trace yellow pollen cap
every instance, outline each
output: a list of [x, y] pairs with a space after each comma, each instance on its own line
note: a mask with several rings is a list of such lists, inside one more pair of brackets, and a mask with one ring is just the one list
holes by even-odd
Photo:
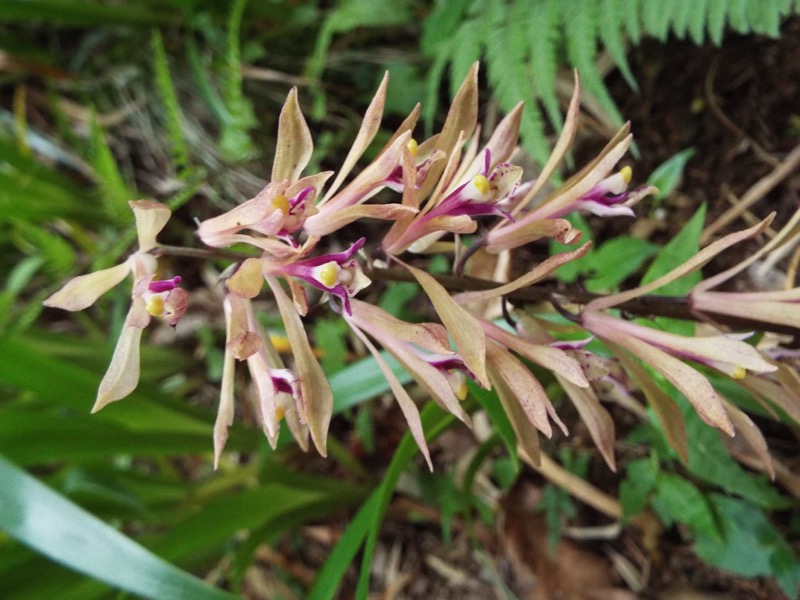
[[735, 380], [741, 380], [745, 378], [747, 374], [745, 367], [735, 367], [731, 373], [731, 377]]
[[275, 410], [275, 415], [276, 419], [278, 422], [282, 421], [285, 415], [285, 408], [281, 406], [277, 406]]
[[330, 289], [335, 286], [337, 282], [340, 269], [337, 263], [332, 261], [325, 264], [320, 270], [318, 276], [321, 283]]
[[285, 215], [289, 213], [290, 207], [289, 199], [283, 195], [278, 195], [273, 199], [272, 204], [273, 208], [281, 211]]
[[464, 401], [468, 394], [468, 388], [466, 382], [463, 382], [456, 391], [456, 395], [459, 401]]
[[624, 166], [620, 171], [620, 173], [622, 177], [626, 184], [630, 183], [630, 182], [632, 178], [632, 171], [631, 167], [627, 166]]
[[418, 144], [417, 142], [414, 138], [410, 138], [408, 142], [407, 143], [407, 147], [411, 153], [412, 157], [415, 157], [417, 153], [418, 149]]
[[491, 188], [490, 182], [486, 176], [481, 174], [477, 174], [473, 179], [473, 185], [477, 188], [480, 193], [485, 195], [489, 193]]
[[146, 305], [146, 309], [148, 313], [152, 316], [161, 317], [164, 313], [165, 307], [165, 303], [163, 297], [159, 295], [155, 295], [147, 299]]

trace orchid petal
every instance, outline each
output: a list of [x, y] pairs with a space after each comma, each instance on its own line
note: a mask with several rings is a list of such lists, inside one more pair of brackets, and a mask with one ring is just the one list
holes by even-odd
[[288, 185], [286, 180], [270, 182], [253, 198], [242, 203], [221, 215], [206, 220], [200, 223], [196, 233], [205, 244], [214, 247], [221, 247], [233, 244], [225, 239], [232, 234], [261, 222], [269, 215], [273, 215], [276, 220], [281, 217], [280, 211], [273, 207], [272, 203], [275, 197], [285, 192]]
[[365, 345], [371, 353], [392, 390], [409, 427], [411, 433], [425, 459], [430, 471], [434, 471], [420, 416], [416, 405], [372, 342], [358, 327], [353, 326], [352, 329]]
[[313, 149], [313, 142], [310, 131], [298, 103], [297, 94], [297, 88], [292, 88], [280, 114], [278, 127], [277, 144], [271, 179], [275, 181], [287, 180], [292, 182], [297, 180], [310, 159]]
[[694, 407], [700, 417], [707, 423], [724, 431], [730, 435], [734, 435], [734, 430], [720, 398], [708, 380], [696, 370], [668, 353], [626, 333], [618, 331], [615, 325], [607, 322], [614, 319], [593, 313], [585, 313], [582, 318], [584, 327], [596, 334], [601, 338], [609, 340], [627, 350], [659, 372], [687, 398]]
[[435, 354], [455, 354], [451, 349], [445, 327], [435, 323], [408, 323], [397, 318], [378, 307], [352, 298], [351, 305], [353, 310], [352, 319], [359, 326], [366, 321], [373, 327], [379, 329], [390, 335], [413, 344]]
[[365, 168], [342, 190], [323, 204], [318, 205], [320, 212], [306, 220], [305, 226], [307, 231], [311, 231], [316, 227], [322, 227], [324, 222], [332, 217], [338, 211], [346, 207], [364, 202], [386, 185], [386, 182], [400, 163], [404, 151], [410, 138], [410, 132], [402, 135], [382, 154]]
[[749, 377], [739, 382], [741, 386], [752, 392], [756, 398], [768, 401], [761, 404], [776, 420], [780, 418], [773, 409], [772, 404], [784, 411], [795, 423], [800, 424], [800, 377], [794, 368], [778, 362], [777, 381], [766, 377]]
[[95, 413], [110, 403], [125, 398], [133, 392], [138, 384], [140, 372], [140, 344], [142, 333], [142, 328], [133, 324], [140, 321], [140, 317], [143, 310], [145, 315], [144, 303], [140, 298], [136, 298], [133, 302], [118, 340], [109, 366], [100, 384], [96, 400], [91, 412]]
[[139, 248], [139, 252], [145, 253], [148, 252], [157, 246], [156, 236], [160, 233], [170, 218], [171, 212], [169, 208], [162, 204], [154, 201], [146, 200], [130, 201], [129, 205], [132, 209], [135, 217]]
[[308, 233], [320, 237], [327, 235], [351, 223], [363, 218], [371, 218], [385, 220], [396, 220], [403, 217], [416, 214], [417, 210], [411, 207], [400, 204], [360, 204], [342, 208], [333, 212], [324, 211], [324, 219], [319, 219], [312, 217], [307, 220], [304, 228]]
[[472, 66], [466, 76], [464, 81], [454, 97], [438, 139], [436, 149], [443, 151], [446, 155], [450, 155], [457, 147], [459, 138], [465, 139], [470, 137], [476, 126], [478, 110], [478, 62], [472, 64]]
[[[734, 293], [705, 291], [699, 292], [691, 291], [690, 296], [691, 305], [694, 310], [709, 314], [722, 314], [749, 320], [788, 326], [800, 329], [800, 307], [788, 302], [771, 300], [767, 299], [769, 292], [763, 293], [764, 299], [757, 298], [758, 293], [746, 293], [740, 294]], [[788, 290], [785, 292], [796, 292], [796, 290]]]
[[262, 273], [264, 266], [264, 260], [259, 258], [248, 258], [241, 263], [236, 271], [226, 282], [226, 287], [239, 296], [246, 298], [254, 298], [260, 294], [264, 284], [264, 277]]
[[510, 250], [545, 237], [566, 244], [574, 243], [580, 240], [581, 234], [580, 230], [574, 228], [568, 220], [560, 219], [546, 219], [527, 221], [520, 220], [514, 223], [509, 223], [501, 228], [497, 228], [489, 232], [486, 237], [487, 242], [486, 246], [487, 250], [497, 253], [503, 250]]
[[577, 69], [574, 73], [574, 91], [566, 114], [565, 121], [558, 140], [542, 170], [535, 182], [525, 196], [512, 212], [512, 216], [517, 216], [533, 199], [550, 179], [572, 143], [576, 131], [580, 105], [580, 84]]
[[574, 251], [561, 253], [552, 256], [533, 268], [530, 272], [507, 284], [499, 286], [490, 290], [461, 293], [454, 297], [461, 304], [485, 301], [501, 297], [523, 288], [528, 287], [547, 277], [564, 264], [582, 257], [591, 249], [592, 242], [588, 242]]
[[490, 372], [502, 380], [518, 401], [529, 421], [548, 438], [552, 437], [552, 428], [547, 417], [546, 405], [550, 403], [544, 390], [540, 383], [527, 367], [526, 367], [509, 352], [496, 343], [489, 341], [486, 348], [488, 363], [491, 367]]
[[579, 414], [581, 420], [585, 423], [594, 442], [610, 469], [616, 473], [616, 466], [614, 454], [615, 436], [615, 429], [613, 420], [605, 408], [601, 404], [591, 387], [582, 388], [576, 386], [570, 382], [556, 375], [556, 377]]
[[326, 444], [327, 435], [333, 408], [333, 396], [330, 385], [313, 352], [301, 320], [291, 301], [275, 277], [266, 277], [267, 282], [276, 300], [292, 350], [296, 363], [296, 369], [300, 384], [303, 404], [300, 408], [300, 418], [308, 424], [313, 442], [322, 456], [327, 456]]
[[70, 311], [79, 311], [91, 306], [100, 296], [122, 282], [131, 271], [131, 263], [128, 261], [116, 266], [73, 278], [69, 281], [58, 291], [42, 302], [45, 306], [59, 308]]
[[491, 361], [487, 366], [487, 372], [495, 392], [501, 405], [511, 424], [517, 439], [517, 443], [530, 458], [535, 465], [539, 465], [541, 460], [538, 434], [536, 429], [523, 409], [520, 402], [500, 373], [496, 372]]
[[535, 363], [558, 374], [578, 387], [586, 387], [590, 385], [584, 374], [578, 361], [571, 357], [563, 350], [547, 345], [532, 343], [499, 327], [488, 321], [481, 321], [484, 330], [486, 335]]
[[672, 354], [677, 354], [683, 358], [705, 363], [724, 372], [728, 372], [739, 369], [744, 369], [759, 373], [776, 371], [777, 367], [763, 359], [757, 349], [747, 343], [725, 335], [686, 337], [602, 315], [592, 316], [592, 322], [603, 321], [607, 324], [613, 321], [612, 327], [622, 334], [635, 337]]
[[428, 296], [441, 320], [454, 340], [455, 344], [465, 363], [480, 384], [484, 387], [488, 387], [488, 380], [485, 368], [486, 356], [485, 335], [480, 323], [476, 318], [455, 302], [445, 288], [440, 285], [432, 276], [397, 259], [415, 278]]
[[324, 204], [339, 188], [346, 177], [352, 170], [358, 160], [375, 137], [381, 123], [385, 102], [389, 76], [387, 71], [363, 118], [361, 126], [354, 142], [338, 173], [336, 178], [320, 204]]
[[227, 295], [222, 302], [226, 317], [226, 344], [224, 355], [219, 407], [214, 427], [213, 437], [214, 445], [214, 470], [218, 467], [220, 457], [228, 437], [228, 428], [232, 425], [234, 416], [234, 390], [235, 360], [234, 353], [231, 348], [231, 342], [244, 331], [246, 331], [246, 315], [241, 311], [234, 311], [231, 301], [231, 296]]
[[684, 464], [688, 464], [688, 440], [683, 416], [680, 409], [670, 396], [658, 386], [648, 371], [637, 361], [632, 358], [623, 350], [610, 342], [606, 341], [606, 343], [628, 372], [638, 384], [654, 411], [663, 429], [668, 442], [681, 458]]
[[[597, 311], [609, 308], [654, 291], [667, 284], [700, 268], [724, 250], [737, 243], [755, 236], [762, 232], [772, 220], [774, 213], [758, 224], [750, 228], [730, 234], [710, 244], [680, 266], [651, 282], [645, 285], [623, 292], [599, 298], [586, 305], [585, 311]], [[702, 286], [697, 286], [693, 289], [702, 289]]]
[[726, 408], [738, 435], [736, 439], [743, 440], [746, 445], [752, 450], [755, 456], [761, 463], [763, 470], [767, 472], [772, 480], [775, 481], [775, 468], [765, 439], [759, 428], [746, 413], [730, 402], [726, 401]]
[[409, 114], [385, 144], [378, 154], [380, 155], [393, 145], [397, 138], [408, 132], [413, 132], [419, 119], [419, 117], [421, 110], [421, 106], [418, 102]]

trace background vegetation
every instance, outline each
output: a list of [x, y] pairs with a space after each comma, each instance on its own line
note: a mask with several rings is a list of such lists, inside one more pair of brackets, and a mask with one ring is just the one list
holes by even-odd
[[[609, 473], [581, 432], [546, 449], [556, 465], [544, 477], [563, 476], [560, 488], [518, 461], [512, 429], [490, 394], [473, 388], [467, 404], [490, 418], [478, 441], [431, 404], [422, 414], [429, 439], [441, 436], [434, 475], [421, 471], [415, 445], [380, 399], [389, 389], [372, 360], [350, 354], [346, 333], [335, 320], [315, 320], [313, 336], [334, 389], [337, 414], [327, 462], [287, 444], [272, 452], [247, 414], [231, 430], [226, 457], [217, 473], [211, 470], [211, 438], [225, 336], [213, 283], [215, 265], [180, 264], [193, 295], [191, 311], [177, 331], [153, 331], [143, 351], [142, 382], [134, 395], [92, 416], [88, 413], [126, 312], [127, 292], [120, 289], [84, 315], [44, 312], [40, 302], [72, 275], [116, 263], [135, 239], [127, 200], [152, 196], [177, 212], [163, 240], [191, 246], [195, 222], [254, 195], [269, 173], [278, 111], [290, 86], [298, 85], [316, 137], [315, 164], [335, 169], [384, 70], [392, 71], [387, 111], [396, 123], [421, 99], [429, 131], [472, 61], [485, 59], [485, 117], [490, 120], [526, 99], [523, 137], [535, 165], [546, 157], [551, 133], [560, 124], [570, 66], [579, 68], [587, 93], [589, 147], [623, 119], [620, 98], [639, 103], [630, 54], [647, 37], [663, 43], [727, 44], [731, 32], [778, 37], [799, 4], [788, 1], [561, 1], [345, 2], [142, 0], [120, 3], [61, 0], [8, 0], [0, 5], [0, 485], [0, 589], [3, 598], [103, 598], [124, 593], [153, 598], [303, 598], [362, 597], [401, 582], [409, 597], [485, 594], [514, 598], [513, 556], [498, 520], [519, 524], [522, 491], [536, 488], [535, 512], [546, 525], [544, 537], [554, 549], [567, 531], [614, 521], [625, 531], [587, 547], [609, 558], [632, 591], [654, 593], [664, 581], [643, 571], [685, 574], [691, 584], [741, 593], [798, 595], [798, 486], [790, 462], [797, 459], [797, 423], [773, 423], [769, 435], [790, 466], [778, 485], [736, 463], [718, 435], [686, 410], [691, 448], [686, 465], [669, 449], [654, 419], [618, 416], [618, 473]], [[676, 240], [606, 229], [596, 233], [597, 249], [561, 277], [568, 281], [592, 276], [590, 285], [605, 291], [664, 272], [697, 251], [707, 209], [693, 202]], [[668, 203], [693, 152], [685, 150], [651, 175], [664, 194], [650, 216], [675, 208]], [[394, 313], [421, 319], [415, 286], [399, 283], [387, 286], [376, 300]], [[573, 500], [587, 482], [589, 503], [609, 500], [597, 513]], [[395, 547], [448, 560], [391, 558]], [[796, 112], [781, 121], [795, 144], [798, 130]], [[430, 580], [414, 588], [397, 567]], [[470, 584], [444, 574], [448, 565], [475, 580]], [[675, 566], [666, 552], [701, 560]], [[647, 558], [634, 565], [629, 544]], [[638, 256], [620, 268], [619, 255]], [[704, 579], [696, 573], [729, 573]]]

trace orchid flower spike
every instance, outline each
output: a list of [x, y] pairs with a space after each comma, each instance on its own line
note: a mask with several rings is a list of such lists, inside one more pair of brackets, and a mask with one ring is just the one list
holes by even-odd
[[179, 287], [181, 280], [179, 276], [166, 280], [156, 280], [157, 264], [156, 258], [149, 252], [157, 247], [156, 237], [168, 222], [171, 212], [166, 206], [155, 201], [142, 200], [129, 202], [135, 217], [139, 249], [120, 265], [71, 279], [65, 286], [44, 301], [45, 306], [61, 308], [70, 311], [82, 310], [92, 305], [100, 296], [120, 283], [129, 275], [133, 275], [132, 302], [109, 367], [100, 385], [92, 412], [96, 412], [109, 403], [127, 397], [138, 386], [139, 372], [139, 347], [143, 328], [149, 324], [151, 317], [163, 318], [170, 326], [175, 326], [186, 310], [188, 294]]

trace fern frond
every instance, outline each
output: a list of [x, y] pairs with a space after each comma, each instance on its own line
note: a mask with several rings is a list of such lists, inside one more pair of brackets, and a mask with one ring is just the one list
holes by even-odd
[[96, 182], [100, 188], [102, 201], [106, 212], [113, 220], [119, 223], [126, 222], [130, 217], [130, 209], [127, 202], [135, 197], [125, 182], [119, 169], [115, 158], [106, 140], [105, 133], [93, 113], [90, 120], [90, 132], [89, 161], [93, 169]]
[[701, 45], [706, 38], [705, 32], [705, 28], [708, 17], [708, 4], [709, 0], [696, 0], [690, 3], [688, 22], [688, 32], [693, 42], [697, 45]]
[[478, 19], [473, 19], [464, 23], [453, 39], [454, 46], [457, 50], [452, 60], [450, 69], [451, 95], [455, 94], [468, 72], [472, 64], [480, 59], [482, 52], [484, 24]]
[[[557, 130], [561, 127], [562, 116], [558, 101], [555, 85], [558, 67], [557, 46], [559, 39], [560, 12], [557, 0], [546, 0], [536, 3], [531, 7], [528, 14], [529, 50], [530, 64], [535, 92], [544, 107], [551, 125]], [[536, 109], [528, 106], [525, 111]]]
[[719, 46], [726, 28], [745, 34], [753, 32], [773, 36], [778, 36], [781, 21], [786, 15], [800, 13], [800, 0], [452, 0], [438, 0], [424, 29], [423, 49], [432, 59], [433, 64], [428, 76], [428, 124], [432, 121], [434, 101], [438, 95], [440, 81], [449, 65], [451, 72], [451, 85], [457, 87], [464, 72], [482, 51], [486, 53], [488, 78], [502, 107], [507, 111], [519, 100], [528, 101], [521, 128], [523, 137], [535, 158], [540, 161], [545, 154], [537, 145], [542, 140], [543, 116], [538, 100], [554, 126], [559, 127], [562, 119], [556, 92], [558, 65], [571, 65], [579, 70], [584, 89], [615, 126], [621, 124], [622, 118], [596, 66], [598, 49], [606, 50], [630, 86], [637, 89], [626, 55], [626, 43], [638, 44], [645, 35], [665, 41], [671, 33], [681, 39], [689, 37], [698, 45], [709, 39]]
[[177, 173], [182, 174], [189, 165], [189, 151], [183, 134], [182, 123], [183, 117], [178, 101], [161, 35], [158, 30], [154, 30], [152, 38], [153, 55], [156, 85], [165, 113], [165, 123], [166, 133], [169, 140], [173, 163]]
[[544, 128], [541, 114], [536, 103], [531, 101], [534, 97], [535, 92], [527, 59], [528, 50], [526, 29], [515, 20], [520, 17], [519, 12], [507, 6], [503, 0], [492, 0], [486, 11], [491, 17], [490, 29], [491, 33], [486, 40], [487, 69], [489, 78], [498, 101], [503, 109], [508, 113], [521, 99], [528, 100], [521, 122], [521, 136], [534, 159], [542, 163], [548, 158], [549, 150], [544, 135]]
[[615, 103], [611, 97], [595, 64], [597, 45], [597, 0], [580, 1], [576, 0], [562, 2], [566, 40], [567, 58], [571, 65], [578, 70], [581, 78], [582, 85], [588, 94], [592, 96], [610, 119], [612, 125], [619, 125], [624, 121]]
[[691, 10], [694, 0], [675, 0], [672, 15], [672, 20], [671, 27], [674, 34], [677, 38], [682, 40], [685, 39], [688, 29]]
[[623, 18], [623, 12], [629, 7], [625, 0], [606, 0], [598, 3], [598, 25], [600, 41], [616, 64], [627, 83], [634, 91], [638, 91], [638, 87], [627, 60], [622, 28]]
[[656, 38], [662, 42], [666, 42], [673, 13], [676, 5], [672, 2], [665, 2], [661, 0], [643, 0], [641, 7], [641, 17], [643, 29], [651, 36]]
[[227, 44], [222, 76], [223, 96], [230, 120], [223, 123], [223, 133], [220, 142], [220, 149], [223, 155], [234, 161], [241, 161], [255, 154], [255, 149], [247, 131], [256, 124], [252, 107], [243, 94], [240, 52], [240, 32], [242, 19], [247, 0], [235, 0], [229, 17], [227, 35]]
[[473, 62], [480, 58], [486, 30], [485, 24], [474, 15], [474, 0], [469, 0], [438, 1], [423, 28], [422, 49], [435, 58], [429, 70], [426, 83], [426, 97], [422, 110], [422, 117], [426, 127], [426, 132], [430, 134], [437, 108], [439, 91], [446, 67], [450, 64], [450, 88], [452, 93], [457, 89]]
[[619, 12], [625, 31], [633, 44], [639, 44], [642, 37], [642, 30], [640, 20], [641, 6], [642, 0], [605, 0], [622, 6]]

